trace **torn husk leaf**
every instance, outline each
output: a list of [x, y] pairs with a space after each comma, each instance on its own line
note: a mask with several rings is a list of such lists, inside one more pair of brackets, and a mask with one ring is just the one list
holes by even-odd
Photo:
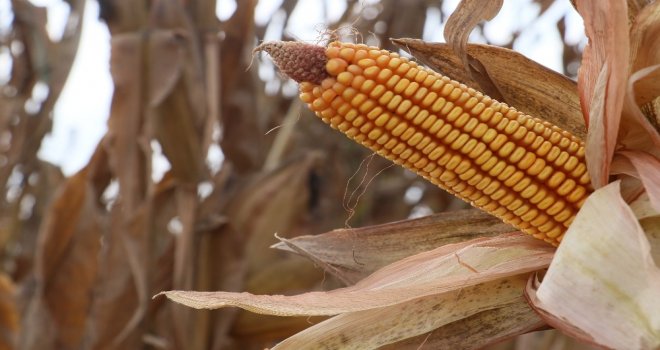
[[[438, 328], [469, 317], [478, 313], [519, 302], [522, 298], [525, 283], [528, 275], [524, 274], [496, 280], [463, 288], [458, 288], [446, 293], [427, 296], [387, 307], [341, 314], [311, 327], [279, 343], [273, 350], [294, 349], [373, 349], [405, 339], [423, 334]], [[533, 326], [539, 324], [532, 322]]]
[[472, 70], [470, 66], [466, 50], [468, 38], [473, 29], [481, 22], [490, 20], [494, 18], [500, 10], [503, 4], [503, 0], [498, 0], [485, 2], [474, 0], [464, 0], [459, 2], [458, 6], [448, 19], [443, 32], [446, 41], [451, 44], [455, 54], [460, 57], [465, 69], [471, 72]]
[[[564, 322], [559, 323], [560, 329], [564, 327], [573, 335], [578, 330], [589, 335], [590, 339], [582, 339], [613, 348], [650, 349], [660, 347], [660, 270], [652, 258], [649, 242], [633, 211], [620, 197], [620, 182], [614, 182], [598, 190], [589, 197], [567, 232], [562, 245], [558, 249], [550, 267], [537, 291], [530, 290], [534, 305]], [[643, 211], [648, 215], [648, 206], [641, 205], [636, 208], [647, 208]]]
[[406, 257], [442, 246], [481, 237], [491, 236], [516, 231], [512, 226], [504, 223], [497, 218], [477, 209], [469, 209], [457, 211], [440, 213], [425, 217], [353, 229], [338, 229], [319, 235], [300, 236], [274, 245], [274, 248], [289, 251], [296, 251], [291, 245], [295, 245], [306, 256], [316, 261], [331, 265], [327, 270], [332, 273], [345, 270], [349, 273], [354, 272], [363, 277], [386, 265]]
[[284, 316], [307, 315], [330, 315], [386, 307], [426, 296], [439, 294], [510, 276], [531, 272], [546, 267], [552, 258], [554, 249], [543, 242], [520, 233], [515, 233], [488, 238], [477, 239], [467, 242], [442, 247], [406, 258], [384, 267], [353, 286], [326, 292], [311, 292], [293, 296], [271, 295], [255, 295], [248, 293], [172, 291], [160, 293], [174, 301], [194, 308], [211, 309], [234, 306], [258, 313]]

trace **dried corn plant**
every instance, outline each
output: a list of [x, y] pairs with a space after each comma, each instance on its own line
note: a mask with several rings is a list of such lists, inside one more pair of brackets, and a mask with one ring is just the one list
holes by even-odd
[[[658, 345], [658, 187], [657, 85], [659, 5], [640, 1], [576, 2], [590, 40], [583, 58], [575, 45], [565, 44], [563, 60], [568, 74], [576, 63], [582, 62], [578, 84], [508, 49], [466, 43], [468, 35], [499, 11], [501, 1], [487, 6], [464, 0], [448, 20], [441, 1], [406, 1], [404, 12], [397, 1], [349, 2], [337, 21], [328, 21], [320, 38], [362, 42], [394, 51], [401, 48], [429, 67], [464, 84], [456, 89], [474, 96], [478, 90], [529, 115], [548, 120], [573, 134], [555, 141], [552, 131], [543, 137], [566, 152], [575, 178], [573, 187], [556, 196], [578, 205], [566, 215], [548, 208], [547, 216], [569, 215], [547, 229], [515, 208], [504, 214], [491, 209], [509, 224], [469, 205], [327, 128], [304, 106], [307, 102], [325, 121], [346, 132], [311, 99], [324, 78], [346, 69], [337, 59], [342, 47], [302, 45], [303, 56], [311, 49], [322, 61], [319, 80], [305, 68], [300, 78], [304, 102], [287, 95], [286, 80], [263, 81], [257, 71], [269, 68], [269, 60], [253, 60], [253, 49], [275, 28], [280, 39], [289, 39], [283, 29], [300, 3], [286, 0], [279, 5], [280, 20], [255, 24], [256, 0], [238, 1], [231, 17], [219, 22], [213, 0], [99, 0], [102, 19], [111, 31], [111, 68], [114, 90], [107, 131], [87, 165], [69, 178], [36, 155], [51, 126], [53, 107], [68, 74], [80, 34], [85, 0], [70, 1], [68, 30], [57, 42], [47, 36], [45, 11], [25, 0], [12, 0], [13, 22], [0, 38], [11, 58], [10, 78], [3, 82], [0, 110], [0, 180], [7, 192], [0, 200], [0, 230], [3, 256], [0, 349], [155, 349], [370, 348], [584, 348], [582, 341], [600, 346], [651, 348]], [[440, 12], [448, 44], [432, 44], [408, 38], [421, 38], [431, 9]], [[160, 149], [172, 168], [160, 179], [154, 180], [152, 161]], [[171, 299], [200, 308], [241, 307], [199, 311], [152, 295], [169, 290], [197, 291], [167, 293]], [[389, 157], [418, 173], [426, 166]], [[559, 249], [517, 231], [544, 235]], [[552, 6], [552, 1], [537, 1], [540, 17]], [[559, 34], [565, 32], [565, 17], [556, 23]], [[551, 331], [515, 336], [552, 327], [563, 333]], [[220, 149], [224, 160], [208, 159]], [[519, 31], [503, 47], [512, 48]], [[579, 183], [589, 167], [589, 182]], [[578, 197], [573, 190], [581, 185], [585, 191]], [[437, 214], [409, 220], [430, 211]], [[471, 195], [449, 188], [467, 199]]]

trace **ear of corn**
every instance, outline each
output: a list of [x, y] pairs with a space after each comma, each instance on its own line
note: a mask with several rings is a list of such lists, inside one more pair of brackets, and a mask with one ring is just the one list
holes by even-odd
[[555, 126], [520, 112], [475, 90], [421, 66], [397, 54], [366, 45], [334, 42], [325, 49], [325, 76], [314, 81], [301, 81], [300, 97], [323, 121], [352, 139], [413, 172], [473, 205], [538, 238], [557, 245], [585, 199], [592, 190], [584, 159], [584, 145], [579, 139]]

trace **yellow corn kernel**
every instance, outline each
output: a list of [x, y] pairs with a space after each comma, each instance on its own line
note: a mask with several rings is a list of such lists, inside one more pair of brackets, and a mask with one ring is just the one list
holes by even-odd
[[[592, 191], [584, 159], [584, 145], [582, 141], [556, 126], [520, 112], [475, 90], [421, 66], [397, 54], [362, 45], [333, 42], [325, 50], [325, 59], [320, 66], [326, 70], [309, 79], [295, 78], [308, 76], [292, 69], [290, 75], [300, 82], [300, 97], [323, 121], [386, 158], [411, 170], [451, 193], [498, 217], [535, 237], [557, 245], [585, 199]], [[291, 57], [291, 55], [275, 55], [269, 51], [279, 67], [292, 67], [277, 62], [276, 57]]]

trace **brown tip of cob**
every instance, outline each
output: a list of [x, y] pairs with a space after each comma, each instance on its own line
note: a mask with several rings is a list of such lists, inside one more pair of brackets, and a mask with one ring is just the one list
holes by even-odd
[[263, 43], [255, 48], [253, 52], [265, 51], [271, 56], [275, 64], [282, 73], [294, 80], [298, 82], [311, 82], [316, 84], [320, 84], [322, 80], [329, 76], [325, 68], [327, 60], [325, 51], [325, 47], [292, 41], [288, 42], [279, 41]]

